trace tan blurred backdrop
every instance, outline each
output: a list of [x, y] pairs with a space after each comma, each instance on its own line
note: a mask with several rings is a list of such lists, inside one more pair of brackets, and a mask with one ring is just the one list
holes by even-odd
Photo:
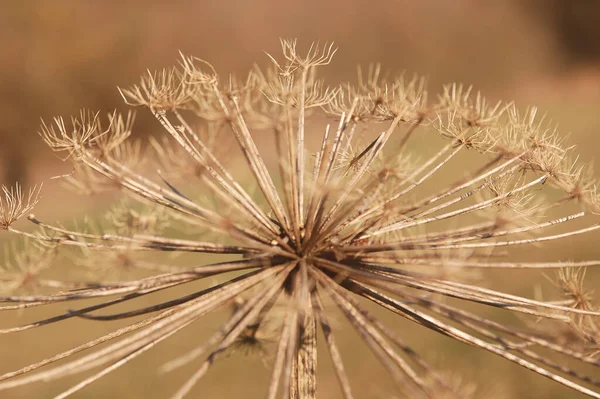
[[[315, 41], [335, 41], [339, 50], [332, 65], [323, 70], [331, 84], [354, 78], [357, 64], [380, 62], [392, 72], [406, 71], [426, 76], [433, 95], [445, 83], [456, 81], [475, 86], [494, 99], [514, 100], [521, 105], [537, 104], [560, 126], [560, 130], [571, 134], [567, 143], [577, 144], [584, 161], [590, 161], [596, 156], [600, 123], [600, 2], [569, 0], [510, 0], [492, 1], [470, 0], [295, 0], [141, 1], [83, 1], [39, 0], [17, 1], [2, 0], [0, 13], [0, 184], [11, 184], [16, 180], [26, 185], [47, 181], [49, 177], [70, 171], [44, 145], [36, 134], [41, 118], [75, 114], [81, 108], [105, 111], [124, 108], [116, 87], [133, 85], [143, 72], [174, 65], [179, 51], [209, 60], [222, 75], [231, 72], [245, 73], [253, 63], [266, 61], [263, 51], [278, 52], [278, 37], [297, 37], [300, 43]], [[48, 182], [38, 212], [60, 219], [66, 209], [74, 206], [60, 185]], [[141, 135], [159, 130], [158, 124], [142, 111], [138, 113], [137, 132]], [[544, 388], [536, 398], [549, 398], [553, 388]], [[79, 208], [87, 200], [75, 196]], [[111, 389], [94, 391], [100, 397]], [[498, 372], [515, 369], [501, 365]]]

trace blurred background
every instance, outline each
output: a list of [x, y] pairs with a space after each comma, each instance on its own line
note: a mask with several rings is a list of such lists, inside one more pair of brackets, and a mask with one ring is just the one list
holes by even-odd
[[[430, 92], [435, 96], [443, 83], [458, 82], [473, 86], [492, 99], [514, 100], [519, 105], [539, 105], [568, 137], [567, 144], [576, 144], [584, 162], [591, 162], [597, 154], [600, 119], [600, 2], [592, 0], [524, 0], [482, 1], [476, 0], [430, 1], [390, 0], [325, 0], [113, 1], [3, 1], [0, 13], [1, 58], [0, 68], [0, 183], [9, 185], [17, 181], [27, 186], [45, 181], [44, 198], [35, 212], [60, 220], [64, 215], [74, 216], [73, 209], [83, 214], [94, 206], [91, 200], [74, 196], [49, 177], [71, 172], [69, 165], [64, 164], [44, 146], [37, 134], [40, 119], [76, 114], [81, 107], [106, 112], [124, 107], [116, 86], [126, 87], [138, 82], [138, 77], [146, 71], [171, 66], [177, 61], [179, 51], [209, 60], [221, 74], [246, 72], [253, 63], [266, 63], [264, 52], [279, 53], [279, 37], [296, 37], [302, 45], [314, 41], [335, 41], [339, 49], [333, 63], [322, 71], [331, 84], [354, 79], [357, 65], [379, 62], [389, 71], [427, 76]], [[487, 362], [487, 358], [473, 360], [471, 373], [483, 375], [487, 365], [498, 366], [491, 374], [501, 373], [503, 397], [526, 398], [563, 398], [570, 394], [536, 377], [524, 376], [518, 368], [495, 361]], [[113, 397], [129, 382], [117, 380], [113, 387], [99, 383], [80, 397]], [[137, 133], [142, 135], [158, 131], [161, 127], [142, 110], [137, 117]], [[126, 376], [132, 386], [154, 375], [152, 371], [133, 371]], [[0, 343], [0, 357], [18, 358], [21, 354]], [[19, 397], [45, 397], [43, 388], [22, 392]], [[134, 389], [122, 397], [152, 397], [152, 392], [138, 393]], [[534, 392], [521, 387], [523, 382], [537, 387]], [[368, 397], [388, 397], [383, 389]], [[440, 347], [429, 348], [429, 354], [435, 357]], [[218, 375], [211, 383], [219, 385]], [[33, 360], [41, 357], [22, 355]], [[362, 365], [357, 361], [355, 372]], [[211, 389], [215, 396], [220, 390]]]

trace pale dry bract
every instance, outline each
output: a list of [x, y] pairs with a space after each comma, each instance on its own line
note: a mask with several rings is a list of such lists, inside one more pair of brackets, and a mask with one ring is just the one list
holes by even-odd
[[[298, 52], [295, 41], [282, 41], [283, 57], [269, 56], [270, 68], [253, 70], [246, 79], [221, 78], [206, 61], [182, 55], [179, 67], [143, 76], [140, 85], [120, 91], [127, 104], [146, 107], [164, 128], [164, 136], [152, 139], [146, 148], [129, 138], [134, 117], [111, 114], [105, 124], [100, 114], [84, 111], [68, 125], [61, 117], [42, 125], [41, 135], [50, 147], [75, 164], [68, 184], [87, 194], [119, 187], [126, 197], [101, 223], [79, 222], [80, 228], [67, 228], [28, 216], [39, 230], [32, 232], [12, 226], [36, 203], [36, 190], [26, 198], [19, 187], [5, 188], [0, 207], [0, 228], [42, 244], [31, 257], [21, 257], [18, 267], [7, 267], [2, 288], [2, 311], [14, 311], [68, 301], [72, 310], [44, 320], [2, 330], [0, 334], [16, 333], [77, 317], [88, 323], [142, 316], [132, 324], [55, 355], [0, 376], [0, 391], [95, 370], [78, 384], [57, 396], [69, 396], [170, 338], [208, 313], [229, 308], [229, 316], [207, 341], [189, 343], [189, 352], [167, 360], [161, 371], [169, 372], [191, 363], [198, 367], [182, 386], [172, 386], [173, 399], [191, 394], [215, 362], [234, 348], [263, 355], [273, 375], [265, 386], [265, 397], [314, 398], [317, 393], [317, 339], [324, 339], [322, 356], [329, 356], [344, 398], [353, 398], [353, 385], [337, 338], [352, 328], [388, 372], [402, 398], [475, 398], [478, 394], [472, 384], [433, 367], [404, 341], [401, 333], [373, 315], [369, 303], [430, 330], [491, 353], [591, 397], [600, 398], [600, 381], [592, 377], [600, 363], [600, 315], [583, 283], [584, 268], [600, 265], [600, 260], [560, 260], [544, 258], [543, 247], [600, 229], [597, 187], [588, 172], [534, 108], [519, 112], [512, 104], [489, 104], [480, 94], [459, 85], [447, 85], [432, 104], [420, 79], [384, 79], [379, 65], [359, 72], [358, 84], [329, 87], [317, 77], [317, 69], [333, 60], [335, 47], [314, 45], [305, 53]], [[491, 269], [518, 277], [519, 269], [559, 270], [554, 291], [536, 294], [532, 285], [529, 297], [496, 290], [484, 276]], [[113, 305], [203, 279], [207, 287], [155, 305], [110, 312]], [[77, 271], [91, 278], [66, 282], [50, 279], [51, 263], [45, 255], [67, 251]], [[97, 298], [97, 304], [76, 308], [77, 299]], [[507, 323], [502, 312], [516, 313], [523, 322]], [[146, 274], [142, 278], [127, 278], [137, 270]], [[219, 263], [202, 262], [210, 256], [218, 256]], [[172, 255], [187, 253], [184, 262]]]

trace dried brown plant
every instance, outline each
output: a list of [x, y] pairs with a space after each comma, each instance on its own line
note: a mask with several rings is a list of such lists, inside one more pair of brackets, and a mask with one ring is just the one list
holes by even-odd
[[[425, 328], [496, 355], [588, 396], [600, 399], [600, 381], [578, 370], [600, 367], [598, 311], [584, 285], [582, 268], [600, 265], [600, 260], [543, 260], [540, 245], [599, 230], [599, 200], [594, 181], [533, 107], [521, 113], [511, 104], [489, 104], [481, 95], [459, 85], [447, 85], [435, 103], [429, 104], [422, 79], [384, 79], [378, 66], [370, 67], [355, 86], [328, 87], [316, 76], [318, 68], [331, 62], [336, 50], [332, 45], [312, 46], [303, 56], [293, 41], [282, 41], [283, 58], [270, 56], [271, 68], [253, 70], [246, 79], [221, 79], [208, 62], [183, 55], [179, 67], [144, 76], [138, 86], [120, 91], [128, 105], [148, 107], [166, 132], [146, 149], [129, 141], [133, 117], [111, 114], [105, 127], [97, 113], [83, 112], [68, 125], [60, 118], [42, 126], [41, 134], [48, 145], [74, 163], [70, 184], [90, 194], [106, 186], [120, 187], [133, 202], [121, 203], [106, 221], [109, 227], [72, 229], [28, 217], [40, 230], [32, 233], [12, 225], [37, 202], [35, 189], [26, 200], [20, 188], [5, 189], [0, 205], [0, 227], [56, 251], [70, 247], [90, 269], [107, 267], [107, 259], [119, 270], [116, 281], [97, 280], [62, 283], [44, 278], [38, 259], [15, 269], [27, 275], [27, 286], [13, 276], [1, 289], [2, 312], [97, 297], [100, 302], [32, 323], [0, 330], [0, 334], [16, 333], [73, 318], [108, 321], [143, 315], [143, 319], [40, 361], [0, 376], [0, 391], [96, 369], [95, 373], [56, 397], [61, 399], [91, 384], [190, 325], [209, 312], [229, 307], [231, 314], [208, 340], [162, 366], [165, 372], [196, 361], [199, 368], [182, 386], [173, 387], [173, 399], [186, 396], [219, 358], [233, 349], [272, 354], [272, 376], [265, 388], [266, 397], [315, 398], [317, 393], [317, 338], [323, 337], [344, 397], [354, 398], [336, 335], [345, 333], [332, 320], [331, 310], [337, 308], [389, 373], [403, 398], [472, 398], [477, 394], [470, 381], [459, 384], [437, 371], [365, 305], [369, 302]], [[555, 286], [565, 296], [552, 300], [535, 299], [490, 288], [484, 272], [493, 269], [516, 275], [517, 269], [562, 270]], [[114, 313], [96, 313], [133, 299], [203, 279], [211, 283], [205, 289], [150, 306]], [[473, 311], [468, 303], [551, 323], [555, 327], [539, 330], [535, 323], [513, 324]], [[220, 262], [187, 267], [175, 265], [171, 253], [220, 254]], [[227, 165], [237, 149], [222, 147], [233, 136], [245, 166]], [[537, 261], [518, 260], [518, 246], [540, 253]], [[152, 274], [141, 278], [119, 280], [133, 268]], [[163, 171], [150, 172], [141, 159], [155, 160]], [[33, 287], [40, 291], [29, 294], [16, 292]], [[410, 148], [414, 141], [421, 142], [421, 150]], [[152, 255], [138, 260], [139, 253]]]

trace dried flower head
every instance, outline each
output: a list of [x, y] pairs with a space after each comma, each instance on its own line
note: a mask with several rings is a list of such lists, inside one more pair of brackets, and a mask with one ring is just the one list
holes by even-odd
[[33, 187], [28, 193], [26, 197], [21, 187], [18, 183], [13, 187], [7, 187], [3, 185], [1, 188], [2, 192], [0, 196], [0, 230], [9, 230], [10, 226], [15, 222], [33, 209], [39, 200], [41, 187], [37, 188]]
[[[164, 365], [162, 371], [173, 371], [189, 363], [198, 367], [182, 386], [173, 387], [173, 399], [188, 396], [217, 360], [234, 349], [271, 354], [272, 376], [265, 388], [266, 397], [316, 398], [317, 389], [317, 339], [323, 338], [344, 398], [354, 398], [352, 378], [347, 373], [338, 337], [346, 332], [330, 315], [335, 308], [388, 372], [402, 398], [473, 398], [477, 389], [470, 381], [457, 383], [450, 373], [437, 371], [405, 341], [402, 333], [377, 317], [366, 303], [374, 304], [417, 325], [491, 353], [591, 397], [600, 398], [600, 382], [582, 370], [598, 368], [598, 312], [590, 294], [583, 286], [581, 268], [600, 265], [600, 260], [559, 261], [544, 259], [539, 246], [600, 229], [596, 184], [532, 108], [522, 114], [511, 104], [490, 104], [479, 94], [456, 84], [445, 87], [436, 104], [428, 104], [423, 80], [383, 79], [380, 66], [372, 66], [356, 85], [329, 88], [317, 76], [318, 68], [331, 62], [335, 47], [314, 45], [302, 56], [295, 41], [282, 41], [283, 60], [270, 55], [271, 69], [253, 70], [247, 79], [222, 81], [211, 66], [200, 59], [182, 56], [180, 69], [146, 75], [138, 86], [120, 91], [128, 104], [147, 107], [164, 128], [165, 136], [152, 141], [145, 156], [165, 171], [154, 173], [139, 167], [143, 148], [128, 145], [132, 118], [110, 115], [105, 129], [98, 114], [82, 112], [69, 130], [61, 118], [42, 126], [42, 136], [54, 150], [65, 152], [82, 179], [75, 186], [86, 190], [110, 180], [141, 207], [123, 203], [111, 214], [106, 230], [70, 229], [29, 217], [41, 230], [33, 234], [13, 228], [9, 230], [59, 249], [71, 247], [89, 262], [143, 270], [145, 277], [57, 286], [56, 293], [1, 296], [4, 311], [56, 303], [96, 298], [99, 302], [40, 321], [0, 330], [0, 334], [14, 333], [71, 318], [104, 321], [143, 317], [129, 325], [0, 377], [0, 390], [97, 369], [94, 373], [58, 396], [63, 399], [131, 361], [212, 311], [234, 308], [212, 336]], [[484, 271], [501, 269], [511, 277], [522, 269], [535, 270], [560, 269], [557, 299], [541, 300], [490, 288]], [[489, 313], [477, 313], [476, 305], [514, 313], [531, 320], [544, 320], [577, 330], [582, 345], [570, 347], [555, 328], [540, 333], [532, 322], [526, 328]], [[26, 202], [18, 186], [0, 202], [3, 230], [36, 204], [33, 193]], [[178, 286], [191, 287], [188, 294], [144, 307], [130, 300]], [[525, 261], [509, 254], [518, 246], [539, 253], [536, 261]], [[185, 260], [199, 259], [194, 266], [174, 266], [173, 253], [188, 253]], [[110, 311], [112, 305], [132, 303], [130, 310]], [[244, 160], [243, 167], [227, 161], [236, 157]], [[187, 283], [206, 280], [205, 289]], [[237, 148], [223, 146], [232, 136]], [[152, 209], [146, 217], [138, 210]], [[205, 260], [218, 255], [217, 263]]]

